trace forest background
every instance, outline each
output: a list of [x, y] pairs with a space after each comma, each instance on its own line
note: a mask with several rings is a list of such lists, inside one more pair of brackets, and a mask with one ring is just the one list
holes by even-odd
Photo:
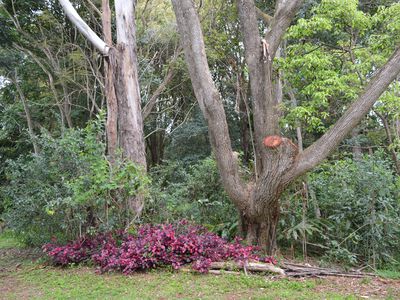
[[[147, 223], [172, 222], [183, 219], [194, 221], [229, 239], [240, 233], [240, 217], [223, 187], [215, 158], [211, 150], [207, 125], [195, 97], [176, 25], [174, 11], [169, 1], [139, 1], [136, 7], [136, 22], [138, 73], [145, 138], [147, 171], [127, 159], [120, 150], [111, 161], [107, 153], [106, 127], [105, 66], [101, 55], [66, 18], [58, 1], [6, 1], [0, 1], [0, 71], [1, 77], [0, 104], [0, 210], [2, 222], [29, 244], [40, 245], [55, 237], [62, 242], [84, 234]], [[399, 265], [400, 223], [400, 110], [399, 81], [394, 81], [362, 121], [323, 164], [292, 182], [280, 198], [280, 216], [277, 238], [279, 249], [292, 255], [319, 255], [324, 259], [348, 264]], [[395, 1], [374, 1], [306, 0], [302, 5], [286, 35], [273, 62], [275, 82], [279, 89], [280, 134], [288, 138], [300, 149], [305, 149], [332, 127], [370, 79], [375, 70], [386, 62], [400, 41], [400, 5]], [[256, 168], [251, 91], [236, 4], [231, 1], [208, 0], [195, 3], [201, 22], [210, 72], [223, 100], [232, 146], [240, 165], [240, 177], [251, 180]], [[73, 1], [80, 16], [101, 36], [100, 1]], [[260, 31], [264, 30], [275, 8], [275, 1], [255, 1], [258, 10]], [[145, 200], [140, 216], [129, 210], [129, 199], [138, 195]]]

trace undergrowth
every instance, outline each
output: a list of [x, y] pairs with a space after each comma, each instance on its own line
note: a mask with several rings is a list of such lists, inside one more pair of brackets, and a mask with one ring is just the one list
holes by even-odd
[[120, 271], [127, 274], [140, 270], [152, 269], [157, 267], [168, 266], [178, 269], [185, 265], [190, 264], [194, 270], [204, 273], [208, 271], [212, 262], [233, 260], [240, 263], [252, 260], [273, 263], [277, 262], [271, 257], [260, 257], [258, 248], [254, 246], [246, 246], [241, 244], [238, 238], [231, 243], [224, 239], [200, 226], [192, 225], [185, 220], [175, 224], [143, 225], [129, 233], [120, 230], [92, 236], [87, 236], [62, 246], [54, 242], [43, 245], [43, 250], [52, 260], [55, 264], [60, 265], [78, 264], [84, 262], [93, 262], [102, 272], [109, 271]]

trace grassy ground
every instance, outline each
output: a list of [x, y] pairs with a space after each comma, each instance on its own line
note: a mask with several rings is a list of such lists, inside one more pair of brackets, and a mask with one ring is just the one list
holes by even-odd
[[400, 299], [400, 282], [395, 280], [370, 279], [358, 280], [353, 280], [337, 278], [300, 280], [278, 279], [263, 276], [211, 275], [202, 275], [165, 271], [154, 271], [127, 276], [119, 274], [97, 274], [93, 268], [85, 267], [72, 267], [63, 269], [47, 266], [39, 261], [31, 262], [40, 255], [34, 250], [21, 248], [21, 244], [17, 242], [9, 235], [1, 235], [0, 240], [0, 299], [360, 299], [366, 297], [370, 299]]

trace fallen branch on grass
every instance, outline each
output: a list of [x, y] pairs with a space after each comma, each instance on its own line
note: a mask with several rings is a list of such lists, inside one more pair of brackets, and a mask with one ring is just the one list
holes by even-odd
[[[240, 275], [242, 270], [246, 275], [248, 271], [249, 272], [264, 272], [276, 274], [283, 276], [285, 276], [285, 272], [284, 270], [269, 263], [264, 263], [252, 261], [244, 263], [245, 262], [226, 261], [228, 262], [211, 262], [208, 273], [217, 275], [228, 274]], [[180, 271], [185, 272], [194, 272], [195, 270], [187, 268], [181, 268]]]
[[[219, 270], [210, 270], [209, 269], [208, 274], [219, 275], [239, 275], [243, 273], [241, 272], [235, 271]], [[180, 268], [179, 270], [180, 272], [189, 273], [199, 273], [199, 272], [193, 269], [189, 268]]]
[[210, 266], [211, 271], [212, 270], [228, 270], [230, 271], [239, 270], [243, 269], [246, 273], [246, 271], [255, 272], [267, 272], [277, 274], [284, 276], [285, 276], [285, 272], [284, 270], [269, 263], [253, 262], [251, 261], [246, 263], [229, 261], [230, 262], [212, 262]]
[[[330, 268], [325, 268], [307, 265], [294, 264], [287, 262], [282, 265], [282, 268], [276, 266], [272, 264], [252, 261], [246, 263], [242, 262], [229, 261], [227, 262], [212, 262], [208, 273], [218, 275], [230, 274], [239, 275], [244, 272], [247, 276], [247, 272], [268, 273], [279, 274], [277, 275], [297, 278], [302, 277], [322, 277], [331, 276], [357, 278], [374, 277], [377, 275], [370, 273], [354, 272], [356, 271], [347, 272]], [[194, 269], [182, 268], [181, 272], [194, 272]]]
[[287, 276], [292, 277], [319, 277], [330, 276], [345, 277], [358, 278], [373, 277], [377, 275], [370, 273], [354, 272], [346, 272], [339, 270], [328, 268], [324, 268], [313, 266], [295, 264], [287, 262], [283, 264], [283, 268]]

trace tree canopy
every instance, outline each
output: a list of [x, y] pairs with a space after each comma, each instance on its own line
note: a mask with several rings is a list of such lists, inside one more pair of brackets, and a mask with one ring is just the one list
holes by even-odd
[[[103, 1], [23, 1], [5, 0], [0, 2], [0, 212], [10, 225], [21, 232], [30, 226], [29, 237], [35, 236], [41, 222], [49, 222], [48, 237], [54, 232], [67, 238], [90, 231], [132, 226], [135, 222], [153, 222], [187, 217], [209, 225], [227, 237], [240, 233], [249, 244], [258, 244], [271, 253], [277, 250], [278, 244], [297, 241], [299, 236], [312, 235], [323, 227], [321, 218], [332, 221], [328, 214], [338, 216], [340, 209], [328, 200], [337, 193], [338, 203], [345, 207], [345, 197], [355, 197], [362, 202], [350, 201], [353, 210], [363, 203], [370, 208], [369, 219], [383, 236], [384, 229], [371, 221], [379, 213], [393, 223], [399, 210], [398, 187], [400, 183], [400, 102], [399, 89], [400, 55], [400, 6], [397, 1], [335, 0], [253, 1], [191, 0]], [[356, 215], [354, 224], [346, 225], [335, 218], [345, 240], [350, 228], [362, 232], [367, 221]], [[382, 174], [388, 188], [370, 193], [364, 188], [376, 179], [369, 172]], [[296, 206], [289, 214], [288, 203], [297, 203], [298, 195], [315, 204], [315, 214], [309, 206]], [[312, 219], [312, 226], [298, 227], [300, 216]], [[29, 225], [29, 212], [31, 205], [36, 213], [35, 224]], [[22, 210], [27, 222], [17, 223], [18, 209]], [[34, 180], [38, 175], [46, 179], [39, 186]], [[372, 254], [348, 246], [367, 257]]]

